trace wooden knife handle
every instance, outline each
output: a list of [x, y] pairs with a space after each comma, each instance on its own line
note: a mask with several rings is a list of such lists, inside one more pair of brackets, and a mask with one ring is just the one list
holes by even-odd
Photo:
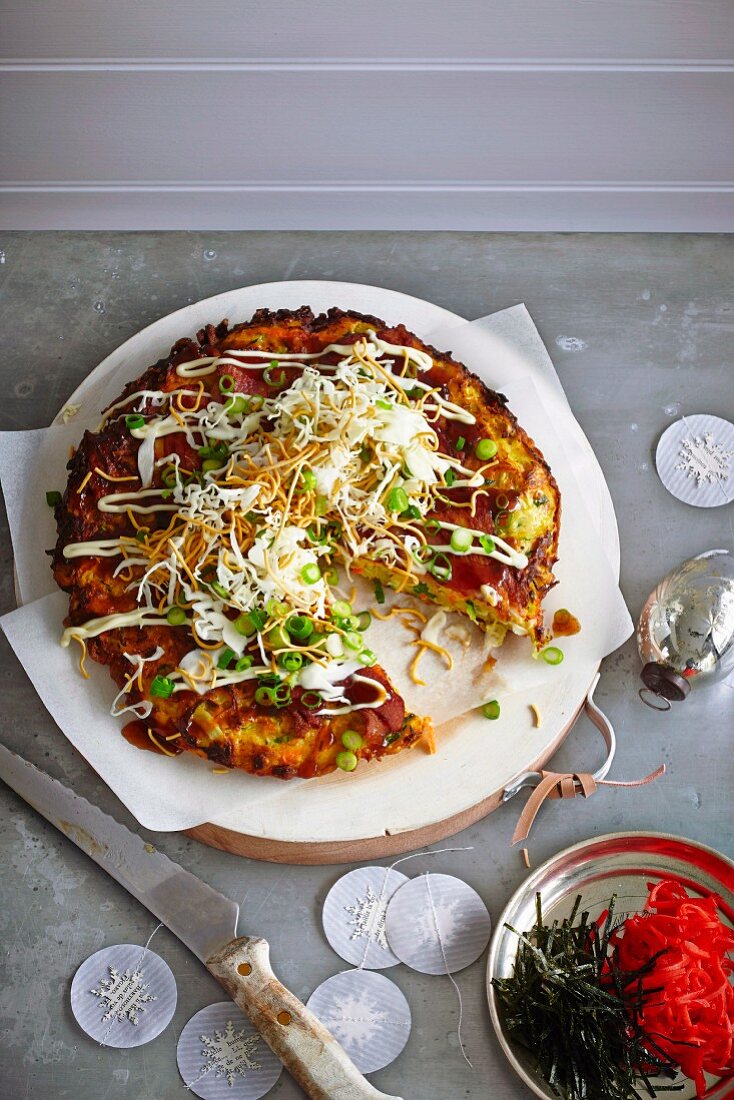
[[234, 940], [207, 960], [206, 966], [255, 1027], [311, 1100], [401, 1100], [382, 1093], [366, 1080], [336, 1040], [315, 1016], [277, 980], [270, 965], [268, 943], [262, 938], [241, 937]]

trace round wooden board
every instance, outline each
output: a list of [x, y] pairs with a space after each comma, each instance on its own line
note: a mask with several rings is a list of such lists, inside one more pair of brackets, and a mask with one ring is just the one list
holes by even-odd
[[[441, 840], [464, 829], [498, 808], [504, 789], [518, 773], [543, 767], [572, 728], [596, 673], [599, 661], [577, 655], [571, 667], [553, 686], [534, 692], [532, 698], [504, 700], [502, 724], [463, 718], [441, 729], [437, 755], [429, 757], [418, 748], [345, 776], [342, 772], [315, 780], [287, 783], [267, 798], [251, 805], [245, 798], [236, 815], [182, 829], [186, 834], [208, 845], [246, 857], [279, 863], [320, 864], [357, 861], [388, 856]], [[159, 320], [133, 337], [92, 372], [66, 404], [98, 410], [181, 336], [224, 316], [233, 321], [247, 318], [257, 307], [294, 308], [307, 302], [316, 312], [337, 305], [400, 322], [430, 340], [432, 330], [466, 324], [465, 320], [425, 301], [384, 289], [356, 284], [313, 281], [273, 283], [241, 288], [195, 303]], [[589, 444], [550, 377], [536, 370], [532, 376], [541, 397], [555, 403], [564, 422], [564, 445], [572, 451], [576, 470], [583, 468], [587, 505], [604, 540], [613, 570], [619, 572], [619, 541], [612, 503], [601, 471]], [[530, 714], [529, 703], [540, 703], [544, 727], [539, 730]], [[526, 371], [528, 362], [512, 350], [515, 368]], [[490, 333], [486, 339], [507, 355], [508, 347]], [[487, 757], [488, 726], [497, 734]]]
[[[389, 829], [379, 836], [345, 841], [298, 842], [269, 839], [241, 833], [223, 826], [207, 823], [184, 831], [187, 835], [205, 844], [239, 856], [280, 864], [317, 865], [338, 864], [370, 860], [402, 854], [446, 839], [462, 831], [491, 813], [501, 805], [504, 787], [464, 811], [420, 828], [392, 833]], [[575, 723], [584, 703], [559, 733], [556, 740], [541, 758], [529, 764], [527, 771], [541, 770], [559, 747]]]

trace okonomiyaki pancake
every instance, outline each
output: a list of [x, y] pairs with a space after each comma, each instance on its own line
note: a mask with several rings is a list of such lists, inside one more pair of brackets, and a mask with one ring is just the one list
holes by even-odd
[[338, 308], [318, 317], [304, 307], [294, 311], [259, 310], [248, 323], [208, 325], [193, 339], [182, 339], [107, 408], [98, 431], [86, 432], [69, 463], [68, 485], [56, 508], [58, 539], [53, 559], [54, 577], [71, 598], [62, 644], [80, 643], [84, 655], [107, 666], [119, 690], [111, 712], [127, 716], [127, 738], [172, 755], [188, 750], [222, 765], [262, 775], [312, 777], [400, 751], [431, 735], [431, 717], [409, 713], [370, 644], [371, 610], [357, 606], [351, 587], [354, 575], [372, 580], [378, 605], [387, 587], [473, 619], [498, 646], [507, 631], [528, 635], [536, 649], [545, 644], [542, 599], [553, 584], [560, 520], [560, 492], [542, 455], [507, 408], [506, 400], [449, 356], [429, 347], [402, 326]]

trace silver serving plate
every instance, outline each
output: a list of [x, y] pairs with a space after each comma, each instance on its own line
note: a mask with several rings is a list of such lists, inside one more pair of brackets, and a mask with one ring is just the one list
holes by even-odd
[[[673, 877], [695, 895], [719, 894], [722, 918], [734, 927], [734, 862], [707, 846], [667, 834], [627, 832], [607, 835], [578, 844], [563, 851], [532, 872], [510, 900], [495, 926], [488, 959], [487, 989], [491, 1019], [501, 1047], [519, 1076], [535, 1095], [546, 1100], [558, 1100], [549, 1086], [535, 1071], [530, 1053], [510, 1041], [503, 1028], [499, 1003], [491, 983], [492, 978], [511, 976], [518, 944], [517, 937], [506, 928], [507, 923], [523, 933], [535, 925], [535, 895], [541, 892], [544, 921], [569, 917], [576, 896], [582, 894], [582, 909], [589, 910], [593, 920], [607, 907], [611, 895], [616, 894], [616, 915], [642, 911], [648, 892], [648, 882]], [[706, 1096], [709, 1100], [723, 1100], [734, 1095], [734, 1079], [709, 1078]], [[696, 1096], [693, 1084], [686, 1080], [684, 1089], [672, 1093], [660, 1093], [661, 1099], [688, 1100]]]

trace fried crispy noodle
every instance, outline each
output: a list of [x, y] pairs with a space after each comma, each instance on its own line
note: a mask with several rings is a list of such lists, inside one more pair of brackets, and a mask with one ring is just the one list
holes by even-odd
[[258, 313], [246, 324], [207, 326], [194, 340], [182, 339], [108, 407], [97, 432], [87, 432], [70, 460], [67, 489], [55, 512], [59, 531], [52, 569], [71, 599], [62, 645], [76, 639], [92, 659], [107, 665], [119, 689], [112, 711], [133, 714], [125, 731], [128, 738], [171, 756], [185, 750], [255, 774], [309, 777], [395, 753], [433, 736], [430, 718], [409, 713], [370, 646], [370, 614], [342, 597], [355, 574], [415, 596], [434, 609], [402, 612], [415, 637], [405, 650], [416, 662], [429, 648], [446, 663], [449, 689], [451, 657], [438, 638], [448, 610], [465, 614], [486, 631], [489, 643], [499, 645], [507, 630], [528, 635], [537, 649], [545, 641], [541, 601], [552, 584], [560, 515], [559, 491], [542, 456], [506, 407], [506, 401], [448, 356], [425, 345], [402, 326], [390, 327], [375, 318], [333, 309], [318, 318], [306, 309]]

